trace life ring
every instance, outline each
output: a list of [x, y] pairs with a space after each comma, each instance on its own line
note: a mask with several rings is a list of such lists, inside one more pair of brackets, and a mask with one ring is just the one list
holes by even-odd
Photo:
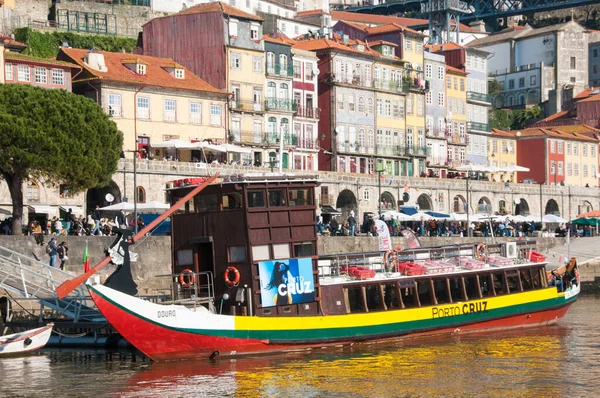
[[389, 250], [385, 252], [384, 257], [384, 262], [386, 269], [387, 272], [391, 271], [395, 267], [397, 258], [396, 252], [393, 250]]
[[[237, 286], [240, 280], [240, 273], [237, 268], [233, 266], [229, 266], [226, 270], [224, 274], [224, 279], [227, 286], [232, 287]], [[234, 273], [234, 275], [235, 275], [233, 279], [230, 278], [230, 273]]]
[[479, 260], [483, 261], [484, 260], [487, 253], [487, 248], [485, 244], [483, 243], [479, 243], [476, 248], [475, 257]]
[[[179, 282], [182, 287], [189, 287], [195, 283], [195, 276], [192, 270], [188, 269], [183, 269], [179, 276]], [[186, 283], [186, 276], [188, 277], [188, 281]]]

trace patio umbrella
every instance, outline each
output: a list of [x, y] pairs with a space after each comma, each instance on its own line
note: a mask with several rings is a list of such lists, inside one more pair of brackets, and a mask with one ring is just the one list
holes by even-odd
[[542, 221], [546, 223], [565, 223], [569, 221], [561, 217], [551, 214], [547, 214], [542, 217]]
[[468, 165], [463, 165], [456, 167], [457, 172], [458, 171], [465, 172], [489, 172], [490, 168], [490, 166], [481, 165], [473, 164], [466, 164]]
[[423, 212], [419, 212], [415, 214], [414, 214], [411, 216], [410, 217], [412, 221], [417, 221], [415, 222], [424, 221], [429, 221], [435, 219], [435, 218], [428, 214]]
[[128, 202], [121, 202], [119, 203], [118, 203], [100, 208], [99, 210], [108, 211], [117, 211], [121, 210], [128, 211], [133, 211], [134, 209], [134, 205]]
[[596, 226], [600, 220], [596, 218], [585, 218], [581, 217], [573, 220], [570, 222], [573, 224], [581, 225]]
[[531, 170], [528, 168], [523, 166], [513, 165], [502, 169], [507, 172], [528, 172]]
[[219, 145], [211, 144], [205, 141], [201, 141], [203, 142], [198, 142], [192, 143], [193, 147], [194, 148], [213, 151], [220, 152], [226, 152], [226, 150]]
[[438, 220], [448, 220], [450, 219], [450, 215], [446, 213], [437, 212], [433, 211], [426, 211], [425, 213], [433, 217]]
[[600, 210], [594, 210], [596, 211], [592, 211], [584, 213], [577, 215], [577, 218], [588, 217], [600, 217]]
[[138, 203], [137, 206], [137, 211], [152, 212], [157, 212], [161, 213], [170, 208], [170, 205], [168, 204], [157, 201], [150, 201], [152, 202], [142, 203]]
[[240, 153], [251, 153], [252, 151], [251, 149], [231, 144], [222, 144], [217, 146], [221, 149], [225, 152]]
[[193, 149], [198, 148], [192, 143], [176, 139], [172, 139], [174, 140], [161, 141], [163, 142], [150, 143], [151, 148], [162, 148], [166, 149], [170, 148], [179, 149]]

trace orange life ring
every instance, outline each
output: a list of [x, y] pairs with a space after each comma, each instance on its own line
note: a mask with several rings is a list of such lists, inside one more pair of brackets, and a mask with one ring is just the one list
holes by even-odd
[[384, 257], [384, 262], [386, 269], [387, 272], [391, 271], [395, 267], [397, 258], [396, 252], [393, 250], [389, 250], [385, 252]]
[[485, 244], [483, 243], [479, 243], [476, 248], [475, 255], [475, 257], [479, 260], [483, 261], [484, 260], [487, 253], [487, 248]]
[[[226, 270], [224, 274], [224, 279], [227, 286], [232, 287], [237, 286], [240, 280], [240, 273], [237, 268], [233, 266], [229, 266]], [[233, 271], [234, 275], [235, 275], [233, 279], [230, 278], [230, 273], [232, 273]]]
[[[189, 287], [195, 283], [195, 276], [192, 270], [188, 269], [183, 269], [179, 276], [179, 282], [182, 287]], [[186, 283], [186, 276], [190, 278], [189, 279]]]

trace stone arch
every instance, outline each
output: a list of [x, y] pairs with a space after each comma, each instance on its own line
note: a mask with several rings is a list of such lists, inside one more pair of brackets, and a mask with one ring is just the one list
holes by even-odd
[[581, 214], [592, 211], [593, 209], [592, 203], [586, 200], [583, 200], [579, 206], [578, 207], [578, 214]]
[[137, 203], [146, 203], [147, 198], [146, 194], [146, 190], [141, 186], [137, 186]]
[[545, 209], [545, 214], [552, 214], [558, 216], [560, 216], [560, 211], [557, 203], [554, 199], [550, 199], [547, 203]]
[[419, 206], [419, 210], [426, 211], [434, 211], [432, 201], [429, 195], [427, 194], [421, 194], [417, 199], [417, 205]]
[[485, 196], [484, 196], [479, 199], [477, 206], [477, 213], [482, 214], [492, 214], [492, 205], [490, 199]]
[[465, 198], [461, 195], [456, 195], [453, 200], [452, 211], [452, 212], [457, 213], [466, 213], [466, 202]]
[[[89, 214], [91, 210], [95, 209], [96, 205], [100, 205], [102, 207], [123, 202], [125, 198], [123, 197], [119, 187], [112, 179], [106, 186], [99, 188], [93, 188], [88, 190], [86, 194], [86, 205], [87, 213]], [[114, 198], [113, 202], [109, 204], [105, 197], [109, 192]], [[133, 201], [133, 198], [130, 199]]]
[[354, 210], [355, 214], [355, 217], [357, 217], [356, 213], [358, 209], [356, 196], [354, 194], [351, 190], [345, 189], [340, 192], [336, 201], [336, 208], [339, 209], [342, 214], [341, 216], [344, 220], [349, 216], [351, 211]]
[[388, 191], [383, 191], [381, 195], [380, 199], [382, 203], [382, 207], [381, 205], [382, 210], [392, 210], [396, 209], [396, 202], [394, 197], [393, 194]]
[[529, 206], [527, 202], [524, 198], [520, 198], [515, 201], [515, 209], [514, 213], [515, 215], [519, 215], [526, 216], [530, 214]]

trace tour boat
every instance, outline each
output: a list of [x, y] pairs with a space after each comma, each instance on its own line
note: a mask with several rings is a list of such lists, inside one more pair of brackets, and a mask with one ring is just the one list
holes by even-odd
[[13, 356], [25, 354], [40, 349], [46, 345], [50, 337], [54, 324], [50, 322], [47, 326], [42, 327], [4, 336], [0, 336], [0, 356]]
[[[579, 276], [575, 259], [559, 270], [549, 271], [544, 256], [536, 252], [536, 242], [526, 240], [490, 245], [468, 243], [442, 247], [391, 248], [384, 224], [379, 230], [380, 252], [321, 256], [317, 252], [315, 189], [319, 183], [316, 177], [266, 173], [212, 178], [197, 186], [181, 184], [167, 192], [173, 206], [162, 216], [171, 216], [172, 274], [166, 276], [172, 289], [169, 301], [154, 302], [135, 297], [137, 290], [130, 276], [128, 246], [147, 231], [142, 229], [134, 238], [124, 237], [114, 244], [125, 261], [104, 285], [95, 277], [87, 279], [87, 287], [99, 310], [121, 335], [150, 358], [157, 361], [226, 357], [294, 351], [358, 343], [436, 335], [482, 332], [551, 325], [561, 320], [580, 291]], [[97, 266], [70, 286], [92, 275]]]

